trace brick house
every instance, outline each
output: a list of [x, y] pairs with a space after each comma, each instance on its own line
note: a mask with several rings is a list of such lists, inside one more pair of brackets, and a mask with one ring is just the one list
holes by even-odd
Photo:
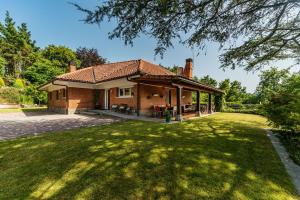
[[186, 59], [185, 68], [179, 67], [176, 74], [162, 67], [143, 60], [133, 60], [99, 65], [77, 70], [75, 66], [69, 65], [69, 73], [64, 74], [55, 78], [55, 79], [40, 87], [40, 89], [48, 92], [48, 109], [51, 111], [69, 114], [79, 112], [83, 110], [94, 109], [111, 109], [111, 105], [116, 105], [125, 104], [130, 107], [134, 108], [137, 115], [151, 115], [154, 105], [169, 105], [177, 108], [177, 114], [176, 119], [181, 120], [183, 111], [182, 106], [192, 104], [192, 92], [196, 92], [196, 105], [195, 110], [196, 114], [200, 114], [200, 92], [205, 92], [209, 94], [208, 113], [212, 112], [212, 100], [211, 95], [216, 94], [222, 94], [222, 91], [212, 87], [207, 86], [196, 81], [192, 80], [192, 59]]

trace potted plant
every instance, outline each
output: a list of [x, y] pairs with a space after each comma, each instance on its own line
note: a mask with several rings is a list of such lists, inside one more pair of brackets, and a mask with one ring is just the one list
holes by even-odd
[[171, 115], [170, 111], [166, 109], [164, 114], [165, 116], [166, 123], [170, 123], [171, 121]]

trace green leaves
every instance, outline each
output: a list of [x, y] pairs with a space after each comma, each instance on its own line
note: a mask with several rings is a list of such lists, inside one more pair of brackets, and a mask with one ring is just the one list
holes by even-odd
[[92, 10], [85, 9], [78, 5], [74, 4], [78, 10], [86, 13], [85, 22], [91, 24], [95, 23], [99, 24], [106, 20], [116, 19], [117, 25], [109, 34], [109, 39], [118, 38], [124, 40], [125, 44], [133, 45], [133, 40], [141, 34], [145, 34], [156, 39], [157, 43], [155, 50], [155, 54], [163, 55], [166, 50], [179, 42], [182, 44], [196, 47], [200, 52], [206, 45], [208, 41], [218, 42], [225, 52], [220, 58], [222, 68], [229, 68], [242, 67], [248, 71], [260, 69], [271, 61], [289, 58], [295, 59], [299, 58], [300, 48], [300, 7], [298, 1], [294, 0], [279, 1], [277, 0], [260, 0], [242, 1], [230, 0], [226, 1], [218, 0], [209, 0], [205, 1], [191, 0], [149, 0], [145, 1], [135, 0], [131, 1], [123, 0], [110, 0], [102, 2]]
[[272, 124], [276, 127], [287, 129], [293, 131], [300, 131], [300, 72], [290, 75], [280, 82], [277, 83], [278, 89], [274, 91], [273, 95], [269, 97], [270, 99], [264, 104], [265, 108], [266, 115]]

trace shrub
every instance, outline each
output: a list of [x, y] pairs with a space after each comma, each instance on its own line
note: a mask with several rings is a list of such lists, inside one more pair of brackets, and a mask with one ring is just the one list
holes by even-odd
[[0, 88], [0, 99], [1, 103], [14, 103], [19, 104], [21, 101], [20, 97], [22, 93], [22, 91], [20, 89], [12, 87], [4, 87]]
[[5, 83], [2, 77], [0, 77], [0, 88], [5, 86]]
[[274, 127], [292, 131], [293, 132], [300, 130], [300, 73], [296, 73], [285, 81], [282, 85], [282, 89], [275, 95], [273, 97], [269, 102], [265, 104], [265, 112], [268, 119]]
[[25, 81], [23, 79], [17, 78], [19, 79], [16, 79], [13, 85], [16, 89], [17, 88], [21, 89], [25, 88]]

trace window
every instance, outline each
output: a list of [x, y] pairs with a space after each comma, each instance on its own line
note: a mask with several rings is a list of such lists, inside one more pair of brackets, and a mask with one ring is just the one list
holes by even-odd
[[59, 91], [57, 89], [56, 94], [56, 100], [59, 100]]
[[131, 93], [131, 88], [119, 88], [119, 95], [117, 96], [122, 97], [131, 97], [132, 96]]

